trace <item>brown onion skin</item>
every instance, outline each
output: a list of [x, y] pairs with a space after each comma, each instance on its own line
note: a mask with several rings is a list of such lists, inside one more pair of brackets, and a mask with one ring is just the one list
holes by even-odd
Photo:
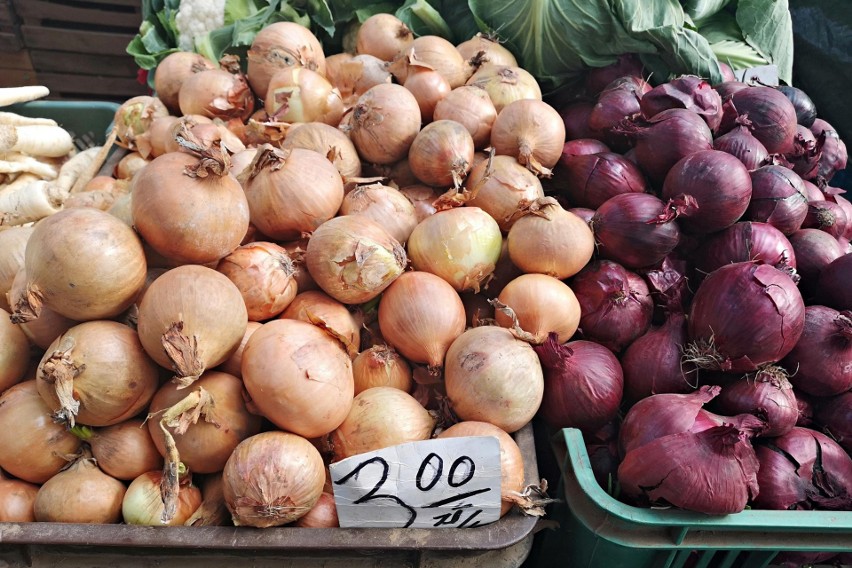
[[379, 13], [371, 16], [364, 21], [358, 31], [356, 39], [356, 53], [363, 54], [369, 54], [385, 61], [391, 61], [408, 47], [414, 39], [414, 34], [402, 21], [393, 14]]
[[401, 244], [405, 243], [418, 222], [417, 214], [413, 203], [397, 189], [380, 183], [373, 183], [366, 185], [359, 186], [347, 193], [340, 208], [339, 215], [361, 215], [383, 225], [389, 234]]
[[249, 321], [261, 321], [269, 319], [281, 313], [297, 295], [298, 287], [293, 277], [295, 269], [289, 256], [283, 248], [271, 242], [256, 241], [239, 247], [218, 262], [217, 270], [227, 276], [239, 289], [245, 300]]
[[[244, 400], [244, 384], [238, 377], [221, 372], [209, 371], [193, 384], [192, 389], [202, 388], [213, 398], [214, 412], [210, 423], [202, 417], [182, 434], [177, 433], [173, 427], [166, 427], [172, 433], [181, 460], [192, 472], [201, 474], [221, 471], [232, 452], [241, 441], [260, 432], [262, 417], [249, 413]], [[154, 394], [148, 413], [155, 415], [146, 422], [149, 434], [160, 454], [166, 456], [165, 440], [160, 425], [161, 413], [182, 400], [189, 394], [189, 389], [180, 389], [176, 384], [166, 383]]]
[[500, 155], [479, 163], [470, 172], [464, 185], [471, 191], [476, 190], [475, 196], [466, 203], [470, 206], [478, 207], [494, 217], [503, 233], [508, 232], [517, 219], [521, 205], [543, 198], [544, 194], [540, 180], [530, 171], [518, 162], [514, 157]]
[[432, 122], [435, 108], [438, 103], [450, 93], [452, 89], [446, 79], [438, 72], [427, 66], [416, 65], [412, 62], [409, 66], [404, 85], [417, 99], [421, 112], [421, 118], [424, 123]]
[[10, 300], [6, 298], [7, 294], [11, 289], [15, 276], [24, 267], [25, 251], [27, 242], [35, 227], [31, 226], [16, 226], [0, 231], [0, 279], [0, 309], [11, 312]]
[[[413, 40], [410, 46], [414, 52], [417, 59], [431, 66], [447, 80], [451, 89], [464, 85], [473, 72], [473, 67], [464, 60], [461, 54], [452, 43], [442, 37], [433, 35], [421, 35]], [[401, 82], [405, 83], [405, 78], [400, 78]]]
[[146, 472], [162, 468], [163, 464], [163, 459], [141, 418], [132, 418], [118, 424], [97, 429], [86, 441], [90, 444], [93, 456], [97, 461], [99, 467], [106, 473], [114, 478], [126, 481], [131, 481]]
[[219, 118], [226, 121], [235, 118], [245, 122], [254, 111], [254, 96], [245, 77], [241, 75], [235, 75], [222, 69], [211, 69], [192, 74], [186, 78], [181, 86], [178, 97], [181, 114], [186, 115], [197, 114], [211, 118]]
[[266, 94], [270, 79], [275, 72], [283, 68], [295, 66], [303, 66], [324, 76], [326, 72], [325, 56], [320, 42], [307, 28], [297, 23], [284, 21], [267, 25], [256, 34], [247, 57], [247, 75], [252, 92]]
[[361, 173], [361, 162], [356, 149], [350, 138], [338, 128], [322, 122], [309, 122], [301, 124], [294, 125], [287, 131], [287, 135], [281, 145], [282, 149], [287, 149], [297, 147], [315, 151], [328, 157], [344, 179], [350, 177], [359, 177]]
[[253, 321], [249, 321], [243, 338], [239, 346], [229, 358], [216, 368], [216, 370], [233, 375], [240, 378], [242, 377], [241, 368], [242, 356], [247, 342], [251, 335], [263, 325], [262, 322]]
[[11, 323], [8, 312], [0, 308], [0, 345], [4, 346], [0, 352], [0, 393], [21, 381], [24, 377], [29, 366], [30, 352], [30, 342], [20, 326]]
[[171, 113], [176, 115], [180, 114], [179, 99], [180, 87], [187, 77], [202, 70], [215, 69], [215, 64], [200, 54], [189, 52], [180, 51], [169, 54], [158, 64], [154, 78], [154, 89], [158, 97]]
[[548, 175], [552, 167], [556, 165], [560, 157], [565, 140], [565, 131], [564, 124], [559, 118], [558, 112], [547, 103], [534, 99], [523, 99], [511, 103], [502, 109], [492, 127], [491, 143], [497, 154], [517, 156], [519, 162], [525, 165], [537, 174]]
[[123, 483], [101, 471], [92, 458], [79, 458], [66, 469], [58, 473], [42, 485], [37, 494], [34, 506], [36, 520], [42, 522], [51, 522], [93, 524], [107, 524], [120, 522], [122, 503], [126, 488]]
[[408, 159], [413, 174], [424, 184], [439, 187], [454, 185], [458, 186], [471, 169], [474, 157], [474, 144], [471, 135], [463, 125], [451, 120], [439, 120], [427, 124], [417, 135], [409, 148]]
[[515, 492], [519, 492], [523, 489], [525, 478], [523, 456], [519, 447], [512, 437], [501, 429], [487, 422], [469, 421], [464, 421], [457, 423], [442, 431], [437, 437], [439, 439], [472, 436], [492, 436], [497, 438], [500, 446], [501, 480], [501, 492], [503, 499], [501, 506], [501, 516], [505, 515], [512, 508], [513, 502], [510, 496]]
[[466, 85], [480, 88], [487, 92], [498, 114], [507, 105], [517, 100], [527, 99], [542, 100], [541, 88], [535, 78], [526, 70], [516, 65], [489, 65], [480, 67], [468, 80]]
[[[549, 333], [557, 333], [559, 342], [563, 343], [571, 339], [577, 330], [580, 319], [580, 306], [572, 290], [563, 282], [552, 276], [532, 273], [519, 276], [506, 284], [497, 299], [513, 311], [521, 328], [532, 336], [531, 339], [534, 344], [540, 344], [546, 340]], [[513, 329], [514, 321], [504, 311], [497, 309], [495, 316], [496, 322], [503, 327]]]
[[[281, 122], [302, 123], [317, 121], [333, 126], [338, 126], [344, 113], [344, 107], [340, 92], [324, 77], [316, 72], [302, 67], [288, 67], [278, 71], [271, 77], [265, 97], [265, 109], [268, 115]], [[291, 98], [298, 100], [298, 104], [289, 104]]]
[[490, 140], [492, 126], [497, 116], [497, 111], [487, 92], [478, 87], [466, 85], [452, 90], [436, 104], [433, 115], [433, 120], [453, 120], [463, 125], [471, 135], [476, 149], [482, 149], [487, 146]]
[[420, 130], [421, 120], [420, 108], [414, 95], [402, 86], [395, 84], [381, 84], [371, 88], [359, 98], [353, 110], [350, 135], [355, 146], [364, 161], [380, 164], [392, 164], [407, 156], [410, 146]]
[[0, 448], [0, 468], [22, 480], [39, 484], [43, 483], [61, 470], [68, 463], [60, 456], [76, 453], [81, 443], [80, 439], [67, 430], [64, 425], [53, 422], [50, 408], [46, 405], [38, 393], [35, 381], [25, 381], [8, 389], [0, 395], [0, 431], [10, 433]]
[[320, 496], [316, 504], [303, 516], [296, 520], [293, 526], [305, 528], [336, 528], [340, 526], [333, 494], [324, 491]]
[[199, 488], [183, 480], [179, 490], [176, 514], [168, 523], [163, 523], [161, 518], [164, 508], [159, 489], [163, 478], [162, 470], [144, 472], [131, 482], [127, 489], [122, 506], [122, 516], [126, 524], [131, 525], [160, 526], [178, 526], [183, 525], [202, 503], [202, 497]]
[[23, 523], [35, 521], [34, 508], [34, 502], [39, 489], [38, 485], [15, 479], [7, 479], [0, 471], [0, 523]]
[[337, 339], [344, 345], [347, 352], [353, 358], [357, 355], [360, 342], [361, 321], [349, 309], [346, 305], [334, 299], [320, 290], [310, 290], [298, 294], [291, 304], [279, 315], [279, 319], [291, 319], [298, 320], [315, 325], [332, 332]]
[[[31, 343], [41, 349], [47, 349], [57, 337], [80, 322], [65, 317], [42, 305], [40, 316], [32, 321], [17, 324]], [[14, 304], [23, 298], [26, 290], [27, 277], [25, 269], [21, 268], [15, 278], [12, 287], [9, 292], [10, 303]]]
[[391, 386], [410, 393], [413, 387], [411, 367], [405, 359], [391, 347], [387, 345], [375, 345], [362, 351], [353, 360], [353, 374], [355, 385], [355, 395], [369, 388], [377, 386]]
[[146, 132], [156, 118], [169, 115], [168, 110], [159, 98], [140, 94], [127, 100], [115, 111], [114, 122], [116, 126], [117, 144], [122, 147], [132, 151], [137, 150], [135, 141], [136, 137]]

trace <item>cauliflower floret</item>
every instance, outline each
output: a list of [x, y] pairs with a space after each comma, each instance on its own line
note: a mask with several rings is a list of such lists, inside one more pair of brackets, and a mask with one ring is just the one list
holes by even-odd
[[178, 47], [184, 51], [192, 51], [195, 45], [196, 38], [203, 36], [209, 32], [223, 26], [225, 22], [225, 8], [226, 0], [182, 0], [175, 18], [175, 24], [179, 34], [178, 39]]

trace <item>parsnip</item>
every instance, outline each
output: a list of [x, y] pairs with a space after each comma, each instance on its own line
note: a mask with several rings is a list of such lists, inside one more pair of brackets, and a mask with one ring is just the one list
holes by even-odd
[[114, 128], [107, 138], [104, 145], [101, 147], [95, 156], [79, 174], [77, 179], [71, 189], [71, 193], [75, 193], [81, 191], [92, 178], [96, 176], [99, 170], [106, 160], [110, 150], [115, 143], [117, 135]]
[[55, 183], [57, 187], [65, 191], [70, 192], [75, 183], [83, 173], [87, 171], [92, 163], [100, 152], [102, 147], [96, 146], [83, 151], [77, 154], [64, 163], [61, 167]]
[[0, 124], [15, 126], [35, 125], [50, 126], [58, 126], [57, 122], [53, 119], [36, 117], [29, 117], [10, 112], [0, 112]]
[[49, 95], [50, 91], [46, 86], [22, 86], [20, 87], [0, 88], [0, 107], [6, 106], [17, 103], [26, 102], [39, 99]]
[[20, 152], [36, 156], [58, 157], [65, 156], [74, 149], [73, 139], [66, 130], [58, 126], [29, 125], [23, 126], [0, 125], [0, 152]]
[[14, 190], [0, 193], [0, 225], [21, 225], [32, 222], [60, 211], [68, 194], [56, 189], [50, 182], [43, 180], [35, 180]]
[[27, 172], [32, 173], [44, 179], [55, 179], [58, 175], [58, 170], [56, 166], [39, 160], [30, 156], [12, 153], [5, 156], [0, 161], [0, 173], [16, 173]]
[[0, 186], [0, 195], [9, 192], [17, 190], [19, 187], [24, 186], [33, 181], [41, 179], [38, 175], [27, 172], [16, 174], [14, 180], [9, 182], [4, 185]]

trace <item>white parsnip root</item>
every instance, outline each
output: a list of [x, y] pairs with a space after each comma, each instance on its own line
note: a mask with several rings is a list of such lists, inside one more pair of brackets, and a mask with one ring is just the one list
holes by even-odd
[[36, 100], [47, 96], [50, 92], [48, 88], [44, 86], [23, 86], [19, 87], [0, 88], [0, 107], [6, 106], [18, 103]]
[[44, 125], [28, 125], [22, 126], [0, 125], [0, 153], [11, 152], [19, 152], [29, 154], [34, 156], [61, 157], [66, 155], [74, 149], [73, 138], [63, 127]]
[[4, 155], [0, 154], [0, 173], [9, 174], [28, 172], [36, 175], [44, 179], [56, 179], [58, 175], [58, 170], [56, 166], [50, 163], [41, 161], [31, 156], [15, 153]]
[[99, 155], [102, 149], [101, 145], [82, 151], [71, 158], [62, 165], [55, 183], [56, 186], [67, 192], [71, 192], [72, 188], [85, 172], [91, 169], [92, 164]]
[[19, 187], [12, 191], [0, 191], [0, 225], [21, 225], [39, 220], [60, 211], [68, 194], [52, 185], [50, 181], [36, 180]]
[[53, 119], [36, 117], [30, 117], [11, 112], [0, 112], [0, 124], [15, 126], [37, 125], [46, 126], [58, 126], [57, 122]]

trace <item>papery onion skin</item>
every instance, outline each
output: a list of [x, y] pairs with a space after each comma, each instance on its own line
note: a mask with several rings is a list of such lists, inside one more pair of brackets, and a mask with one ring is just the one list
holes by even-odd
[[635, 54], [628, 53], [619, 55], [614, 63], [603, 67], [596, 67], [589, 69], [585, 79], [585, 91], [587, 95], [594, 96], [598, 95], [610, 84], [615, 80], [622, 77], [630, 77], [638, 79], [645, 75], [644, 69], [639, 57]]
[[792, 244], [778, 229], [766, 223], [741, 221], [709, 237], [697, 251], [695, 265], [703, 273], [708, 274], [725, 265], [736, 262], [754, 262], [767, 264], [783, 270], [795, 269], [797, 265], [797, 257]]
[[796, 257], [796, 270], [801, 278], [799, 285], [801, 292], [809, 304], [817, 290], [818, 279], [822, 270], [832, 262], [845, 254], [837, 240], [827, 233], [818, 229], [800, 229], [788, 237]]
[[466, 203], [470, 206], [479, 207], [494, 218], [503, 232], [508, 232], [517, 218], [522, 207], [544, 197], [542, 185], [539, 179], [513, 157], [500, 155], [481, 162], [471, 169], [464, 186], [476, 195]]
[[242, 373], [244, 384], [255, 405], [262, 415], [284, 430], [310, 438], [321, 436], [337, 428], [350, 410], [354, 393], [351, 361], [342, 344], [318, 327], [298, 320], [278, 319], [267, 323], [249, 339], [243, 354]]
[[693, 111], [701, 116], [713, 132], [719, 127], [722, 117], [722, 99], [718, 92], [712, 89], [709, 83], [697, 76], [691, 75], [684, 75], [654, 88], [641, 96], [640, 105], [643, 115], [647, 118], [651, 118], [664, 110], [671, 108], [685, 108]]
[[797, 389], [814, 396], [835, 396], [852, 389], [852, 311], [839, 311], [822, 305], [810, 305], [805, 308], [804, 328], [799, 340], [783, 361], [783, 365], [790, 373], [790, 381]]
[[808, 212], [800, 228], [816, 228], [827, 232], [836, 238], [843, 238], [847, 230], [848, 221], [846, 211], [842, 206], [834, 202], [825, 200], [808, 202]]
[[582, 138], [591, 138], [596, 139], [598, 136], [589, 125], [589, 117], [596, 104], [586, 101], [578, 101], [560, 109], [559, 113], [563, 120], [566, 131], [566, 140], [572, 140]]
[[417, 134], [409, 149], [408, 158], [412, 173], [424, 184], [439, 187], [453, 186], [459, 187], [471, 168], [474, 156], [474, 146], [472, 137], [466, 128], [460, 123], [450, 120], [438, 120], [428, 124]]
[[330, 333], [343, 344], [348, 354], [353, 358], [358, 353], [360, 342], [361, 320], [352, 313], [346, 305], [334, 299], [320, 290], [310, 290], [298, 294], [285, 311], [280, 314], [279, 319], [293, 319], [313, 324]]
[[466, 85], [483, 89], [489, 96], [498, 114], [506, 106], [517, 100], [527, 99], [542, 100], [541, 90], [537, 81], [528, 71], [516, 66], [488, 65], [479, 68], [468, 80]]
[[511, 508], [513, 504], [511, 497], [513, 493], [522, 491], [525, 479], [523, 456], [518, 445], [511, 436], [501, 429], [488, 422], [464, 421], [455, 424], [444, 430], [437, 437], [438, 439], [473, 436], [492, 436], [497, 438], [500, 446], [501, 480], [501, 494], [503, 498], [501, 506], [501, 516], [505, 515]]
[[22, 380], [29, 366], [30, 343], [20, 326], [11, 323], [9, 313], [0, 308], [0, 345], [4, 346], [0, 352], [0, 394], [4, 391]]
[[339, 427], [330, 433], [329, 440], [334, 462], [356, 455], [408, 442], [425, 440], [430, 437], [435, 425], [435, 419], [411, 395], [393, 387], [373, 387], [363, 391], [356, 396], [349, 413]]
[[463, 420], [486, 421], [510, 433], [519, 429], [529, 422], [538, 410], [543, 398], [544, 385], [543, 372], [536, 353], [529, 344], [514, 337], [511, 332], [501, 327], [485, 326], [467, 330], [455, 340], [448, 350], [445, 362], [445, 386], [454, 412]]
[[392, 187], [378, 183], [359, 186], [347, 193], [340, 208], [339, 215], [361, 215], [383, 225], [390, 235], [400, 243], [405, 243], [418, 222], [416, 211], [414, 206], [410, 200], [398, 190]]
[[183, 83], [178, 95], [180, 110], [183, 115], [197, 114], [211, 118], [219, 118], [225, 121], [234, 118], [244, 121], [254, 112], [254, 96], [245, 77], [241, 74], [234, 74], [222, 69], [211, 69], [190, 75]]
[[91, 457], [82, 457], [44, 483], [39, 490], [34, 504], [35, 520], [42, 522], [51, 522], [93, 524], [107, 524], [119, 522], [125, 489], [123, 483], [102, 472]]
[[786, 235], [791, 234], [800, 228], [808, 212], [808, 201], [802, 180], [795, 172], [782, 166], [772, 165], [767, 165], [751, 172], [752, 184], [752, 199], [744, 217], [749, 220], [770, 223]]
[[168, 110], [159, 98], [145, 95], [129, 98], [116, 110], [114, 118], [118, 145], [131, 151], [136, 150], [135, 138], [146, 131], [157, 117], [163, 117], [169, 114]]
[[38, 485], [15, 479], [7, 479], [0, 471], [0, 523], [23, 523], [35, 521], [34, 510], [34, 502], [39, 489]]
[[428, 364], [433, 369], [441, 368], [446, 354], [452, 342], [465, 330], [465, 312], [463, 303], [453, 287], [442, 278], [429, 272], [411, 271], [404, 273], [392, 283], [384, 293], [379, 305], [378, 318], [382, 336], [411, 362]]
[[451, 92], [451, 88], [444, 76], [430, 66], [421, 64], [412, 58], [404, 84], [404, 85], [416, 98], [421, 111], [422, 121], [427, 124], [432, 122], [436, 105]]
[[316, 504], [303, 516], [296, 520], [293, 526], [305, 528], [336, 528], [340, 526], [333, 494], [324, 491], [320, 496]]
[[248, 340], [254, 332], [258, 330], [262, 326], [262, 322], [250, 321], [247, 324], [246, 330], [240, 344], [233, 354], [215, 369], [222, 372], [230, 374], [241, 378], [242, 374], [241, 369], [242, 357], [245, 346]]
[[358, 354], [353, 360], [353, 374], [355, 385], [355, 395], [369, 388], [376, 386], [386, 386], [398, 388], [409, 393], [413, 387], [411, 368], [404, 358], [391, 347], [386, 345], [374, 345]]
[[247, 59], [247, 72], [249, 84], [254, 93], [266, 94], [271, 76], [279, 69], [295, 66], [305, 67], [324, 76], [326, 71], [325, 56], [320, 42], [306, 27], [294, 22], [283, 21], [269, 24], [259, 31], [252, 42]]
[[18, 478], [31, 483], [41, 484], [60, 471], [67, 463], [61, 456], [76, 453], [81, 443], [80, 439], [75, 436], [62, 425], [53, 421], [50, 408], [46, 405], [38, 393], [35, 381], [25, 381], [8, 389], [0, 395], [0, 431], [8, 433], [0, 449], [0, 468]]
[[26, 244], [34, 229], [32, 226], [14, 226], [0, 231], [0, 268], [0, 309], [11, 312], [10, 302], [7, 298], [7, 293], [10, 291], [17, 272], [23, 268], [24, 264]]
[[218, 262], [217, 270], [227, 276], [239, 289], [245, 301], [249, 320], [260, 321], [272, 318], [282, 312], [297, 295], [298, 287], [294, 277], [295, 269], [289, 256], [285, 250], [274, 243], [261, 241], [240, 246]]
[[360, 54], [364, 53], [372, 55], [385, 61], [391, 61], [408, 47], [414, 39], [414, 35], [404, 22], [392, 14], [379, 13], [371, 16], [364, 21], [358, 31], [356, 42], [356, 52]]
[[421, 120], [420, 108], [414, 95], [402, 86], [395, 84], [382, 84], [371, 88], [359, 98], [353, 110], [350, 137], [363, 160], [379, 164], [392, 164], [407, 156], [410, 146], [420, 130]]
[[154, 78], [154, 89], [161, 102], [174, 114], [180, 114], [179, 101], [179, 91], [184, 80], [192, 74], [208, 69], [216, 69], [215, 64], [205, 57], [196, 53], [185, 51], [179, 51], [167, 55], [157, 66]]
[[650, 90], [650, 86], [638, 76], [624, 75], [612, 80], [601, 92], [594, 107], [590, 113], [588, 122], [589, 126], [595, 133], [594, 137], [598, 137], [616, 150], [621, 151], [625, 150], [628, 145], [627, 140], [621, 136], [618, 127], [621, 122], [629, 117], [640, 114], [640, 100], [644, 93]]
[[341, 216], [326, 221], [315, 231], [308, 242], [305, 260], [311, 276], [327, 294], [339, 301], [348, 304], [359, 304], [375, 298], [403, 272], [408, 260], [403, 247], [379, 223], [360, 216]]
[[553, 167], [559, 160], [565, 140], [565, 129], [557, 111], [547, 103], [533, 99], [522, 99], [509, 104], [500, 111], [492, 127], [491, 143], [497, 154], [503, 154], [517, 157], [518, 161], [539, 175], [549, 176]]
[[735, 92], [732, 97], [732, 101], [739, 114], [747, 114], [749, 119], [752, 123], [752, 132], [764, 145], [769, 153], [782, 153], [791, 151], [797, 123], [795, 109], [788, 99], [779, 91], [770, 87], [750, 87]]
[[339, 129], [323, 122], [306, 122], [308, 123], [294, 125], [287, 131], [287, 135], [281, 146], [282, 150], [297, 147], [315, 151], [326, 156], [338, 170], [343, 178], [354, 177], [359, 177], [361, 173], [361, 162], [356, 149], [350, 138]]
[[767, 427], [759, 434], [764, 437], [773, 437], [785, 434], [795, 427], [799, 416], [798, 408], [792, 386], [786, 377], [783, 368], [770, 366], [760, 370], [753, 376], [748, 376], [722, 388], [721, 394], [714, 402], [719, 411], [727, 415], [747, 413], [762, 416]]
[[417, 225], [411, 235], [407, 244], [408, 255], [415, 270], [430, 272], [443, 278], [458, 291], [472, 290], [477, 291], [486, 278], [493, 272], [502, 246], [502, 236], [499, 226], [495, 220], [483, 210], [476, 207], [460, 207], [442, 211], [426, 218]]
[[768, 156], [766, 149], [760, 141], [755, 138], [747, 126], [739, 125], [724, 135], [717, 137], [714, 141], [713, 146], [715, 150], [726, 152], [738, 158], [746, 167], [750, 171], [759, 168]]
[[93, 456], [97, 461], [98, 466], [107, 474], [117, 479], [131, 481], [146, 472], [162, 468], [164, 461], [141, 418], [133, 418], [117, 424], [97, 429], [86, 441], [90, 444]]
[[490, 140], [492, 126], [497, 116], [497, 111], [487, 92], [479, 87], [469, 86], [461, 86], [453, 90], [436, 104], [433, 115], [433, 120], [453, 120], [463, 125], [471, 135], [476, 149], [481, 149], [487, 146]]
[[[473, 72], [473, 68], [462, 56], [452, 43], [442, 37], [434, 35], [421, 35], [414, 39], [410, 46], [417, 59], [431, 66], [446, 79], [452, 89], [462, 86], [466, 82]], [[405, 77], [399, 78], [401, 83], [405, 83]]]
[[[584, 154], [566, 157], [564, 151], [559, 166], [560, 177], [565, 185], [560, 191], [570, 202], [572, 206], [596, 209], [613, 196], [627, 192], [642, 193], [648, 192], [648, 185], [640, 169], [621, 155], [604, 150], [599, 153]], [[567, 141], [566, 146], [572, 143]]]
[[817, 410], [814, 416], [822, 427], [824, 432], [837, 442], [849, 453], [852, 448], [852, 392], [847, 391], [836, 396], [821, 400], [817, 402]]
[[[579, 326], [581, 311], [580, 305], [571, 288], [555, 277], [535, 273], [521, 275], [506, 284], [498, 296], [498, 300], [513, 311], [517, 319], [517, 323], [523, 331], [529, 333], [531, 342], [537, 345], [545, 342], [550, 332], [557, 333], [559, 343], [563, 343], [571, 339]], [[499, 326], [513, 329], [514, 322], [504, 310], [497, 309], [495, 319]]]
[[316, 121], [336, 126], [340, 123], [344, 110], [341, 94], [327, 79], [315, 71], [301, 67], [294, 67], [283, 68], [272, 75], [265, 97], [265, 109], [270, 117], [274, 117], [278, 121], [292, 123], [306, 123]]
[[189, 484], [182, 484], [179, 491], [177, 509], [174, 516], [169, 522], [165, 523], [161, 520], [164, 508], [160, 493], [160, 486], [163, 476], [163, 472], [158, 470], [144, 473], [133, 480], [127, 488], [122, 505], [122, 516], [126, 524], [131, 525], [158, 526], [181, 526], [198, 508], [202, 502], [201, 492], [196, 486]]
[[852, 310], [852, 292], [848, 286], [852, 272], [852, 254], [847, 253], [831, 262], [820, 272], [817, 295], [817, 300], [822, 304], [840, 310]]
[[693, 357], [695, 364], [730, 372], [744, 372], [753, 371], [765, 364], [779, 361], [792, 350], [802, 334], [805, 312], [802, 296], [788, 275], [770, 265], [741, 262], [723, 266], [710, 274], [697, 289], [689, 314], [689, 336], [692, 341], [701, 344], [699, 351], [710, 351]]
[[[20, 329], [33, 344], [41, 349], [47, 349], [56, 338], [79, 322], [63, 316], [48, 307], [42, 306], [39, 317], [34, 320], [17, 324]], [[24, 268], [18, 271], [8, 295], [12, 306], [26, 297], [26, 285], [28, 280], [26, 272]]]

